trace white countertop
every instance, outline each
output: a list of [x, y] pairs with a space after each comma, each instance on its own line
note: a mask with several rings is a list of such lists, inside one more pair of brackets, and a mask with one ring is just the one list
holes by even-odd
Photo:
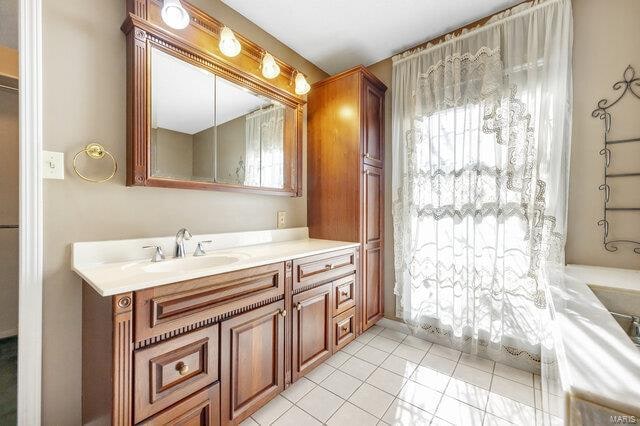
[[582, 280], [590, 286], [635, 292], [640, 292], [640, 270], [635, 270], [615, 268], [570, 264], [566, 266], [566, 272], [574, 277]]
[[586, 284], [607, 287], [607, 283], [616, 283], [608, 287], [623, 290], [636, 289], [640, 290], [640, 283], [628, 277], [637, 277], [634, 271], [629, 271], [626, 280], [618, 280], [626, 274], [619, 271], [610, 276], [604, 271], [588, 273], [591, 267], [570, 266], [550, 271], [548, 288], [551, 301], [550, 307], [555, 329], [554, 343], [562, 381], [562, 387], [568, 396], [593, 402], [632, 415], [640, 415], [640, 351], [632, 343], [628, 336]]
[[[130, 240], [78, 243], [73, 244], [72, 269], [100, 295], [109, 296], [125, 292], [135, 291], [166, 284], [275, 263], [347, 248], [359, 247], [358, 243], [327, 240], [309, 239], [306, 227], [286, 230], [260, 231], [240, 233], [197, 235], [185, 243], [188, 255], [185, 259], [171, 259], [172, 251], [175, 241], [174, 237], [151, 238]], [[155, 263], [150, 262], [153, 250], [142, 250], [141, 247], [149, 244], [162, 245], [168, 260]], [[194, 258], [192, 254], [196, 243], [205, 240], [214, 240], [206, 256]], [[212, 265], [194, 268], [188, 267], [191, 263], [212, 261]], [[216, 259], [230, 259], [234, 260], [230, 263], [215, 265]], [[176, 265], [186, 265], [175, 269]]]

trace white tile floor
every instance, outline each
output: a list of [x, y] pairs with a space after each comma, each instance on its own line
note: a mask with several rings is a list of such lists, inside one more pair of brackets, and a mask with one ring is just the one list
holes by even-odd
[[[514, 424], [518, 425], [549, 426], [543, 410], [539, 376], [509, 366], [472, 356], [407, 335], [401, 332], [376, 325], [305, 377], [299, 380], [243, 423], [247, 425], [318, 425], [322, 424], [355, 426], [364, 425], [468, 425], [478, 426]], [[554, 418], [553, 426], [563, 424], [560, 418]]]

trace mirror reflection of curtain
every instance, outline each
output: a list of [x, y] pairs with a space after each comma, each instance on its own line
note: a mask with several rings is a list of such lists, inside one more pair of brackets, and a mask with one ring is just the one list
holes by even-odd
[[275, 105], [256, 111], [246, 116], [246, 125], [245, 140], [246, 152], [245, 156], [246, 164], [244, 184], [250, 186], [258, 186], [272, 188], [282, 188], [284, 184], [283, 178], [284, 164], [284, 107], [280, 105]]

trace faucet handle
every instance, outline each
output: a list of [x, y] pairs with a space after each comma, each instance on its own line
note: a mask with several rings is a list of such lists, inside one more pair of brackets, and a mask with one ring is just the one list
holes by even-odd
[[197, 246], [194, 253], [194, 256], [202, 256], [206, 255], [206, 252], [204, 250], [202, 245], [204, 244], [208, 244], [212, 243], [212, 240], [206, 240], [204, 241], [199, 241], [197, 244]]
[[153, 262], [159, 262], [165, 260], [165, 256], [164, 254], [161, 246], [154, 245], [151, 245], [147, 246], [143, 246], [142, 248], [144, 249], [155, 248], [155, 252], [151, 260]]

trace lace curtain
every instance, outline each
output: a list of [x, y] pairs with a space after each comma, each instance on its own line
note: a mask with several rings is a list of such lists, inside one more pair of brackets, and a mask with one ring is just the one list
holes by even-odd
[[245, 126], [245, 150], [246, 166], [244, 184], [250, 186], [258, 186], [272, 188], [282, 188], [284, 184], [284, 107], [280, 105], [274, 105], [265, 109], [256, 111], [247, 115]]
[[546, 261], [563, 262], [566, 220], [570, 142], [572, 17], [570, 0], [554, 0], [525, 5], [501, 15], [483, 27], [428, 48], [393, 59], [393, 167], [392, 171], [395, 274], [395, 292], [398, 301], [397, 314], [410, 324], [447, 338], [452, 345], [471, 352], [482, 351], [495, 358], [503, 358], [506, 347], [539, 354], [541, 313], [545, 306], [543, 268]]

